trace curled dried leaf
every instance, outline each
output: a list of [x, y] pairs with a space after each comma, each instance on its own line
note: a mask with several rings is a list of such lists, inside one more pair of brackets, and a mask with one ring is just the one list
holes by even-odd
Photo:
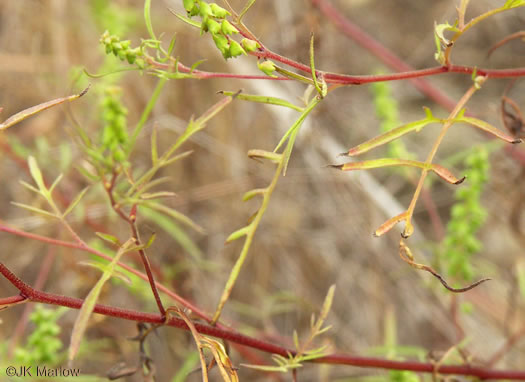
[[463, 288], [455, 288], [451, 287], [443, 277], [431, 267], [426, 265], [415, 262], [413, 255], [408, 247], [402, 239], [400, 242], [399, 254], [402, 260], [409, 264], [411, 266], [417, 269], [425, 271], [430, 273], [439, 280], [442, 285], [448, 290], [454, 293], [463, 293], [468, 291], [487, 281], [491, 280], [491, 278], [484, 278], [473, 283]]

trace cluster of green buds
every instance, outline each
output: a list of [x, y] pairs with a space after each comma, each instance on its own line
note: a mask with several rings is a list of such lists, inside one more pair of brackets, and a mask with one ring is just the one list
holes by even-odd
[[110, 54], [112, 53], [122, 61], [126, 61], [130, 64], [136, 64], [140, 69], [144, 69], [145, 65], [145, 62], [143, 58], [144, 54], [141, 47], [131, 48], [131, 41], [127, 40], [121, 41], [119, 36], [114, 35], [110, 35], [108, 31], [105, 31], [103, 35], [101, 36], [100, 41], [105, 47], [106, 54]]
[[63, 345], [59, 337], [61, 329], [57, 322], [59, 318], [66, 310], [58, 309], [53, 310], [46, 308], [41, 305], [37, 305], [35, 311], [31, 314], [30, 319], [36, 327], [27, 340], [25, 348], [18, 347], [15, 351], [15, 357], [16, 361], [25, 364], [41, 364], [56, 365], [60, 360], [59, 351]]
[[126, 152], [128, 140], [127, 121], [127, 110], [123, 105], [120, 98], [121, 94], [121, 88], [114, 86], [110, 86], [105, 89], [104, 97], [101, 103], [102, 111], [102, 119], [104, 122], [104, 128], [102, 129], [101, 148], [104, 155], [109, 153], [110, 157], [104, 159], [109, 159], [118, 162], [123, 162], [126, 157]]
[[183, 0], [184, 7], [189, 17], [196, 16], [200, 16], [201, 20], [201, 33], [209, 32], [211, 34], [215, 44], [225, 59], [239, 56], [248, 52], [254, 51], [259, 48], [259, 44], [255, 41], [248, 39], [243, 39], [240, 43], [231, 38], [232, 35], [239, 33], [237, 29], [225, 18], [231, 14], [227, 10], [214, 3], [208, 3], [203, 0]]
[[456, 201], [451, 211], [451, 219], [447, 226], [447, 235], [444, 241], [444, 259], [448, 267], [449, 274], [460, 277], [468, 281], [472, 280], [473, 274], [470, 262], [470, 257], [482, 249], [482, 245], [475, 235], [478, 230], [484, 222], [487, 214], [480, 200], [484, 185], [488, 178], [489, 167], [488, 154], [486, 148], [476, 147], [466, 159], [465, 163], [468, 167], [466, 173], [467, 181], [464, 186], [457, 190], [455, 195]]

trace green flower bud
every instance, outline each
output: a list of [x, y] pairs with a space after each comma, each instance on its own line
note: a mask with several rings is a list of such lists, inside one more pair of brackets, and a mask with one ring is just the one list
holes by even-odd
[[222, 31], [225, 35], [229, 35], [237, 33], [239, 33], [235, 27], [230, 23], [226, 20], [223, 20], [221, 24]]
[[195, 5], [195, 0], [183, 0], [183, 5], [186, 11], [187, 12], [189, 13], [193, 8]]
[[190, 17], [198, 15], [200, 10], [198, 6], [197, 5], [196, 3], [193, 8], [192, 8], [190, 12], [189, 10], [189, 15]]
[[145, 67], [145, 63], [144, 59], [140, 58], [136, 60], [136, 64], [139, 69], [144, 69]]
[[230, 43], [229, 53], [230, 53], [232, 57], [236, 57], [243, 54], [245, 55], [247, 54], [246, 52], [239, 43], [233, 40]]
[[208, 31], [213, 34], [217, 34], [221, 32], [221, 26], [219, 23], [212, 19], [208, 19], [206, 23]]
[[131, 42], [130, 40], [120, 41], [121, 47], [122, 49], [127, 50], [130, 46]]
[[244, 38], [241, 40], [241, 44], [245, 51], [250, 52], [252, 52], [260, 48], [260, 45], [255, 41], [250, 39]]
[[119, 50], [117, 56], [118, 54], [119, 59], [123, 61], [124, 60], [126, 59], [126, 51], [124, 50]]
[[275, 70], [275, 65], [272, 61], [268, 60], [261, 63], [259, 62], [257, 63], [258, 67], [262, 72], [271, 77], [278, 77], [272, 74]]
[[210, 5], [213, 15], [214, 16], [218, 18], [224, 18], [229, 15], [230, 15], [230, 12], [214, 3], [210, 4]]
[[211, 16], [213, 16], [213, 13], [209, 4], [204, 1], [201, 1], [200, 4], [200, 8], [199, 12], [200, 14], [203, 18]]
[[220, 34], [215, 34], [214, 36], [213, 34], [213, 39], [217, 47], [221, 52], [225, 58], [229, 58], [230, 56], [229, 47], [229, 43], [228, 39], [224, 36]]

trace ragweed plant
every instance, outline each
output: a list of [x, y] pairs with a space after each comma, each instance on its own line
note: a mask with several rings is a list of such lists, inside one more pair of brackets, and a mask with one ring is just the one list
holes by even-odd
[[447, 268], [447, 273], [456, 279], [470, 281], [474, 277], [471, 262], [472, 256], [481, 251], [482, 245], [476, 234], [486, 219], [487, 213], [481, 202], [481, 195], [488, 177], [489, 163], [487, 150], [482, 147], [476, 147], [465, 161], [467, 167], [465, 174], [468, 180], [463, 188], [456, 190], [455, 197], [456, 201], [451, 210], [451, 219], [447, 225], [447, 233], [443, 243], [442, 255], [440, 257]]

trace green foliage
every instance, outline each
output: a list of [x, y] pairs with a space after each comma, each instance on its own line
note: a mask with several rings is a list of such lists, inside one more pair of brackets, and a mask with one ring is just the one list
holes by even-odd
[[331, 325], [323, 326], [330, 311], [332, 305], [335, 292], [335, 285], [332, 285], [329, 289], [320, 310], [319, 316], [312, 315], [310, 322], [310, 333], [306, 341], [300, 343], [298, 335], [295, 330], [293, 334], [293, 338], [296, 351], [295, 355], [289, 354], [287, 358], [277, 354], [273, 354], [272, 357], [277, 366], [272, 366], [250, 365], [244, 364], [243, 366], [254, 369], [270, 372], [287, 372], [302, 367], [304, 362], [310, 361], [322, 357], [326, 354], [327, 346], [323, 346], [312, 349], [309, 348], [315, 338], [331, 329]]
[[140, 69], [145, 69], [145, 62], [143, 58], [144, 54], [143, 50], [143, 46], [132, 48], [130, 40], [121, 41], [119, 36], [115, 35], [110, 35], [110, 33], [106, 30], [100, 39], [101, 44], [105, 47], [106, 54], [112, 54], [117, 57], [122, 61], [126, 61], [130, 64], [135, 64]]
[[455, 197], [456, 201], [451, 211], [451, 219], [447, 225], [447, 234], [444, 240], [441, 259], [446, 265], [448, 273], [460, 279], [471, 280], [473, 276], [471, 257], [482, 249], [482, 244], [476, 237], [477, 232], [485, 220], [487, 213], [481, 202], [481, 195], [489, 174], [489, 160], [487, 150], [482, 147], [475, 147], [465, 161], [467, 181], [464, 186], [456, 191]]
[[67, 310], [67, 308], [49, 309], [38, 303], [30, 317], [30, 321], [36, 326], [27, 339], [25, 346], [16, 348], [14, 354], [15, 362], [25, 365], [57, 365], [61, 360], [61, 356], [59, 352], [63, 345], [59, 337], [61, 328], [57, 321]]
[[236, 57], [246, 53], [245, 47], [255, 50], [253, 42], [240, 44], [231, 38], [232, 35], [239, 33], [236, 27], [231, 24], [225, 17], [231, 15], [230, 12], [214, 3], [209, 4], [203, 0], [183, 0], [183, 4], [189, 18], [196, 16], [200, 17], [201, 23], [196, 25], [190, 22], [190, 25], [199, 26], [201, 30], [201, 34], [209, 32], [211, 34], [216, 46], [219, 50], [225, 59]]
[[122, 163], [126, 158], [128, 140], [127, 119], [127, 115], [128, 111], [121, 101], [121, 90], [119, 87], [111, 86], [105, 89], [104, 96], [101, 102], [101, 119], [104, 125], [102, 131], [100, 153], [103, 158], [105, 163], [110, 167], [114, 166], [113, 162]]

